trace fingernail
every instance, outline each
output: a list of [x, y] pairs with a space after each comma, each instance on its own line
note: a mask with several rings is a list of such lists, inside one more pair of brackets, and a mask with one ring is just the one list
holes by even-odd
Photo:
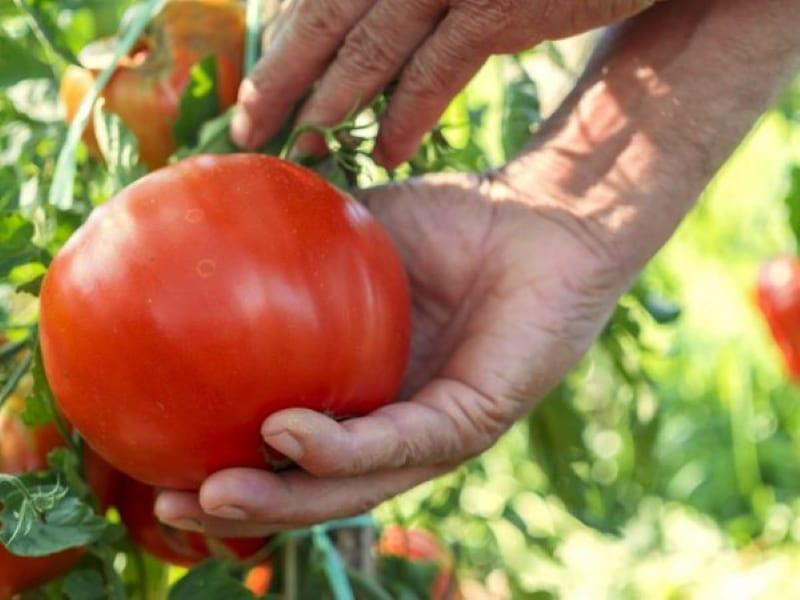
[[236, 110], [231, 123], [231, 137], [236, 144], [243, 147], [247, 147], [250, 143], [252, 136], [252, 120], [246, 112], [240, 108]]
[[280, 452], [291, 460], [298, 461], [303, 455], [303, 448], [297, 439], [292, 435], [285, 431], [278, 433], [264, 436], [265, 442], [274, 449]]
[[233, 506], [221, 506], [210, 511], [209, 514], [219, 518], [240, 521], [248, 520], [248, 515], [243, 509]]
[[204, 528], [200, 521], [193, 519], [183, 519], [169, 520], [159, 518], [163, 523], [171, 527], [178, 529], [197, 532], [203, 532]]

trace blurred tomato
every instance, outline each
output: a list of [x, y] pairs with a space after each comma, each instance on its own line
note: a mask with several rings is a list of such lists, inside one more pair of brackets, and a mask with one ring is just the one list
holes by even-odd
[[260, 429], [265, 418], [283, 408], [306, 407], [342, 418], [363, 415], [391, 401], [403, 376], [409, 348], [410, 306], [407, 278], [389, 238], [367, 210], [314, 173], [297, 165], [264, 155], [197, 156], [144, 177], [97, 210], [55, 258], [42, 285], [40, 330], [45, 369], [61, 409], [98, 453], [135, 479], [163, 488], [196, 489], [211, 474], [230, 467], [268, 467]]
[[454, 575], [454, 558], [451, 552], [438, 538], [428, 531], [417, 529], [408, 529], [395, 525], [384, 527], [378, 545], [378, 554], [384, 556], [398, 556], [413, 561], [422, 561], [434, 563], [438, 566], [438, 572], [435, 580], [431, 588], [431, 598], [437, 600], [451, 599], [458, 597]]
[[154, 488], [125, 477], [120, 489], [117, 505], [121, 518], [134, 542], [158, 559], [173, 565], [189, 567], [210, 557], [223, 555], [240, 560], [247, 560], [256, 555], [265, 545], [266, 540], [253, 538], [237, 539], [221, 539], [211, 538], [199, 533], [182, 531], [159, 522], [154, 515], [154, 508], [156, 493]]
[[[64, 446], [64, 441], [54, 425], [28, 429], [19, 416], [25, 403], [20, 396], [11, 396], [0, 412], [0, 473], [18, 475], [47, 468], [47, 455], [53, 449]], [[28, 589], [44, 584], [69, 570], [81, 557], [81, 551], [76, 549], [41, 558], [18, 557], [10, 553], [0, 543], [0, 599], [6, 599]], [[85, 463], [87, 480], [97, 495], [101, 506], [107, 506], [114, 493], [116, 474], [107, 464], [90, 452], [86, 452]]]
[[244, 582], [245, 587], [257, 597], [265, 596], [269, 590], [272, 581], [273, 573], [271, 564], [262, 564], [250, 569], [246, 575]]
[[[169, 0], [127, 56], [123, 58], [102, 94], [105, 110], [118, 115], [138, 139], [141, 160], [152, 169], [163, 166], [176, 148], [172, 128], [178, 116], [180, 99], [189, 79], [190, 70], [197, 62], [211, 55], [216, 56], [220, 107], [225, 108], [235, 103], [239, 84], [242, 78], [245, 28], [244, 8], [240, 0]], [[60, 94], [68, 123], [74, 118], [80, 103], [93, 84], [95, 77], [109, 63], [116, 40], [105, 40], [88, 46], [79, 56], [83, 67], [70, 66], [62, 78]], [[83, 137], [89, 146], [96, 154], [97, 142], [90, 126]]]
[[790, 375], [795, 379], [800, 379], [800, 260], [787, 256], [773, 259], [762, 266], [758, 280], [757, 295], [758, 304], [767, 322], [776, 343], [781, 351]]

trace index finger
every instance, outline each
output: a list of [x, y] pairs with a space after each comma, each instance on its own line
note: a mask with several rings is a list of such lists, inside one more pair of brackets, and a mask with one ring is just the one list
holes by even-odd
[[240, 87], [238, 105], [231, 127], [231, 135], [235, 143], [246, 149], [258, 147], [278, 132], [294, 105], [322, 74], [348, 33], [373, 4], [375, 0], [352, 0], [348, 2], [333, 0], [293, 0], [275, 26], [279, 28], [266, 48], [263, 56], [252, 72], [245, 78]]

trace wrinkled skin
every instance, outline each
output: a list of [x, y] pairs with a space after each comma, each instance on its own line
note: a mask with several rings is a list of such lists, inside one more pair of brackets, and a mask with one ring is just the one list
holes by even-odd
[[99, 208], [53, 260], [42, 287], [40, 333], [45, 369], [61, 410], [99, 454], [128, 475], [154, 486], [196, 490], [205, 478], [222, 469], [242, 466], [266, 468], [268, 456], [259, 430], [265, 418], [280, 409], [301, 406], [341, 418], [366, 414], [394, 399], [408, 359], [410, 302], [406, 275], [389, 237], [365, 209], [311, 171], [280, 159], [244, 154], [194, 157], [145, 177]]
[[213, 539], [198, 533], [181, 531], [157, 521], [153, 512], [156, 495], [155, 489], [126, 477], [120, 487], [117, 505], [122, 520], [132, 540], [143, 549], [162, 561], [179, 566], [190, 567], [213, 556], [222, 556], [239, 560], [248, 560], [262, 549], [266, 541], [253, 538], [237, 539]]
[[[491, 54], [515, 53], [531, 48], [545, 39], [562, 38], [624, 19], [651, 6], [656, 0], [418, 0], [409, 3], [396, 0], [292, 0], [283, 4], [283, 10], [265, 40], [265, 54], [250, 77], [243, 82], [239, 96], [239, 109], [232, 126], [232, 136], [244, 148], [255, 148], [277, 132], [297, 101], [313, 90], [299, 116], [299, 121], [327, 125], [338, 123], [358, 105], [365, 105], [393, 81], [398, 81], [387, 111], [382, 117], [375, 159], [392, 168], [413, 155], [422, 136], [432, 129], [451, 100], [469, 81]], [[298, 150], [320, 153], [325, 146], [314, 136], [308, 136], [298, 144]]]
[[[172, 128], [178, 115], [181, 95], [188, 81], [191, 67], [203, 58], [213, 54], [217, 59], [219, 101], [223, 109], [235, 103], [237, 89], [242, 78], [245, 24], [243, 4], [237, 0], [170, 0], [156, 17], [127, 57], [123, 59], [102, 94], [105, 109], [119, 116], [138, 139], [140, 160], [152, 169], [163, 166], [176, 148]], [[106, 41], [85, 48], [80, 57], [85, 68], [70, 66], [62, 78], [60, 94], [68, 122], [72, 121], [80, 103], [109, 57], [109, 47]], [[90, 126], [83, 137], [95, 154], [98, 144]]]
[[[47, 453], [65, 444], [54, 424], [29, 430], [19, 417], [19, 411], [25, 406], [21, 396], [12, 396], [0, 412], [0, 474], [20, 474], [45, 469], [47, 465]], [[68, 571], [79, 559], [82, 553], [79, 549], [65, 551], [54, 555], [39, 558], [19, 557], [11, 554], [0, 543], [0, 600], [5, 600], [23, 591], [42, 585]], [[87, 480], [97, 494], [101, 506], [107, 507], [115, 490], [116, 476], [108, 466], [89, 452], [86, 457]]]

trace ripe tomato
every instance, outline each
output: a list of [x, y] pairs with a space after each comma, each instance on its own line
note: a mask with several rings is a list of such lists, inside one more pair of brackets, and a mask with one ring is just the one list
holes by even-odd
[[[105, 109], [119, 116], [138, 139], [141, 161], [151, 168], [163, 166], [176, 148], [172, 128], [178, 115], [180, 99], [188, 81], [192, 65], [212, 54], [217, 58], [219, 102], [223, 109], [235, 103], [239, 84], [242, 78], [245, 28], [244, 8], [240, 0], [169, 0], [127, 56], [123, 58], [102, 94]], [[70, 66], [62, 78], [60, 94], [68, 122], [72, 121], [80, 103], [93, 84], [95, 76], [107, 65], [111, 55], [112, 44], [105, 40], [89, 46], [81, 53], [80, 59], [85, 68]], [[83, 137], [92, 151], [97, 152], [97, 143], [90, 126]]]
[[392, 400], [405, 369], [409, 345], [409, 293], [405, 274], [389, 238], [366, 209], [305, 168], [275, 158], [242, 154], [194, 157], [143, 178], [96, 211], [55, 258], [42, 286], [40, 331], [45, 368], [60, 407], [93, 448], [116, 467], [136, 479], [158, 487], [195, 490], [212, 473], [230, 467], [266, 467], [266, 459], [259, 428], [267, 416], [286, 407], [306, 407], [340, 417], [363, 415]]
[[266, 540], [253, 538], [237, 539], [213, 539], [198, 533], [182, 531], [159, 522], [154, 515], [155, 489], [126, 477], [121, 486], [117, 506], [123, 522], [127, 528], [130, 536], [139, 546], [162, 561], [175, 565], [189, 567], [210, 557], [223, 555], [242, 560], [246, 560], [252, 557], [264, 547]]
[[431, 598], [435, 600], [458, 597], [454, 577], [454, 559], [452, 553], [432, 534], [427, 531], [419, 529], [407, 529], [393, 524], [383, 529], [378, 544], [378, 554], [384, 556], [398, 556], [413, 561], [422, 561], [436, 563], [439, 568], [436, 578], [431, 588]]
[[[56, 427], [49, 425], [29, 430], [20, 419], [19, 412], [24, 403], [20, 396], [12, 396], [0, 412], [0, 474], [21, 474], [47, 468], [47, 454], [52, 450], [65, 444]], [[69, 570], [81, 556], [81, 550], [70, 550], [49, 556], [33, 558], [14, 556], [0, 544], [0, 599], [5, 600], [25, 590], [44, 584]], [[111, 497], [116, 479], [111, 468], [93, 454], [87, 452], [86, 461], [87, 480], [98, 495], [101, 505], [106, 506]]]
[[763, 264], [759, 277], [757, 289], [757, 300], [774, 338], [782, 353], [790, 375], [796, 379], [800, 379], [800, 261], [790, 257], [780, 257]]

